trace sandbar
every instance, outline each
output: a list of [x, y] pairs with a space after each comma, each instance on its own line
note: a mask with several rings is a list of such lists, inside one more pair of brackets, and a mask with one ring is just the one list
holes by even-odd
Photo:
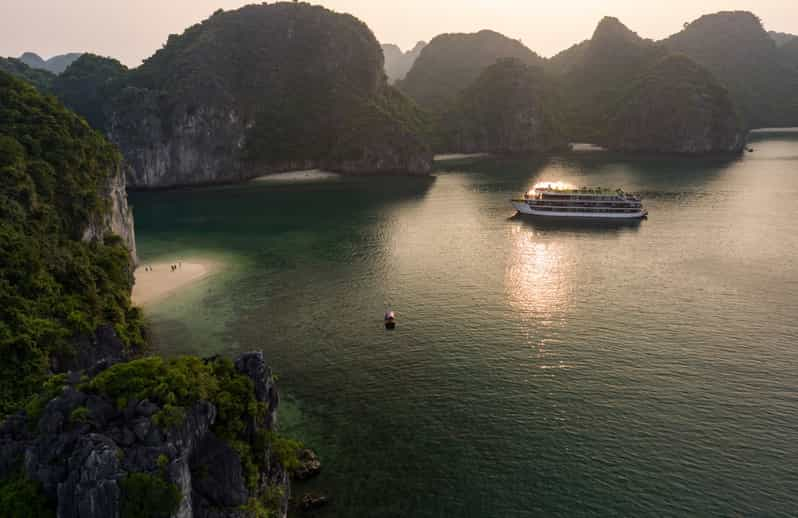
[[488, 157], [491, 155], [487, 153], [472, 153], [468, 154], [462, 153], [450, 153], [448, 154], [440, 154], [434, 156], [434, 161], [437, 162], [465, 160], [475, 159]]
[[[135, 278], [135, 283], [133, 287], [131, 299], [134, 306], [147, 306], [159, 301], [217, 272], [221, 267], [220, 263], [211, 260], [192, 258], [187, 260], [176, 260], [172, 262], [146, 263], [137, 267], [134, 274]], [[172, 271], [172, 264], [178, 266]]]
[[317, 169], [306, 170], [277, 173], [271, 173], [254, 179], [255, 182], [309, 182], [313, 181], [339, 179], [342, 175]]

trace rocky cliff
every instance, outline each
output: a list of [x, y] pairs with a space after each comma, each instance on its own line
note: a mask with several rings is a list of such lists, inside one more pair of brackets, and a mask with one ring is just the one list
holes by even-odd
[[287, 465], [296, 460], [297, 446], [275, 434], [276, 416], [279, 399], [275, 383], [261, 353], [248, 353], [233, 362], [216, 358], [203, 361], [187, 358], [168, 361], [151, 358], [113, 365], [104, 360], [83, 373], [77, 372], [50, 382], [51, 398], [45, 397], [26, 411], [8, 419], [0, 426], [0, 481], [21, 477], [34, 487], [31, 495], [45, 514], [65, 518], [215, 518], [286, 515], [290, 490]]
[[161, 50], [127, 75], [123, 87], [108, 101], [108, 135], [120, 147], [130, 166], [127, 184], [132, 187], [155, 187], [245, 180], [265, 173], [289, 169], [298, 164], [354, 174], [396, 173], [427, 174], [431, 168], [431, 154], [421, 135], [420, 116], [413, 104], [386, 83], [382, 50], [368, 27], [353, 17], [308, 4], [283, 2], [274, 4], [251, 5], [235, 11], [219, 12], [178, 36], [172, 36]]
[[556, 100], [541, 68], [528, 66], [516, 59], [503, 59], [486, 69], [475, 82], [463, 92], [452, 110], [444, 116], [440, 133], [445, 151], [468, 153], [519, 153], [544, 152], [565, 148], [569, 145], [558, 125]]
[[403, 52], [397, 45], [391, 44], [383, 44], [382, 46], [385, 62], [385, 71], [389, 81], [392, 84], [399, 80], [403, 80], [426, 45], [426, 42], [420, 41], [410, 50]]
[[626, 95], [624, 103], [612, 119], [606, 144], [612, 149], [620, 151], [701, 154], [721, 152], [736, 153], [742, 151], [746, 134], [728, 93], [710, 73], [685, 56], [673, 55], [661, 60], [643, 75]]
[[111, 234], [119, 237], [129, 252], [133, 264], [137, 264], [137, 255], [133, 214], [128, 202], [126, 186], [125, 165], [120, 161], [112, 170], [100, 188], [100, 195], [104, 202], [106, 209], [99, 215], [89, 218], [82, 236], [83, 241], [102, 241], [107, 235]]

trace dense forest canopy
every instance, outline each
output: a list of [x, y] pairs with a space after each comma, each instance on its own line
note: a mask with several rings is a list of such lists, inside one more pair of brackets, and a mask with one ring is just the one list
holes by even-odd
[[92, 127], [103, 130], [108, 127], [107, 101], [122, 88], [126, 73], [128, 69], [117, 60], [90, 54], [83, 54], [52, 82], [52, 92], [69, 108], [85, 117]]

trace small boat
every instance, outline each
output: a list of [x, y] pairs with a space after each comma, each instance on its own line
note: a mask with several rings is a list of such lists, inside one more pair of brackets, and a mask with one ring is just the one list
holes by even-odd
[[386, 311], [384, 318], [384, 324], [386, 329], [394, 329], [396, 326], [396, 322], [395, 313], [392, 311]]

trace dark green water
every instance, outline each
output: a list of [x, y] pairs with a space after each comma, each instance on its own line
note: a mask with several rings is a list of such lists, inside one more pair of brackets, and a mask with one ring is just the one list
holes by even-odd
[[[156, 341], [165, 353], [228, 354], [262, 348], [279, 376], [284, 398], [283, 428], [318, 449], [326, 465], [321, 478], [295, 491], [322, 490], [334, 497], [324, 516], [469, 517], [550, 516], [798, 516], [798, 132], [755, 136], [755, 152], [735, 161], [624, 159], [601, 153], [577, 153], [549, 160], [486, 161], [446, 165], [433, 179], [383, 178], [254, 183], [241, 186], [133, 195], [141, 256], [148, 260], [204, 255], [227, 262], [224, 272], [150, 310]], [[651, 218], [638, 226], [555, 226], [514, 218], [508, 200], [540, 180], [565, 180], [580, 185], [620, 186], [642, 194]], [[386, 301], [397, 311], [400, 324], [395, 332], [386, 332], [380, 323]]]

